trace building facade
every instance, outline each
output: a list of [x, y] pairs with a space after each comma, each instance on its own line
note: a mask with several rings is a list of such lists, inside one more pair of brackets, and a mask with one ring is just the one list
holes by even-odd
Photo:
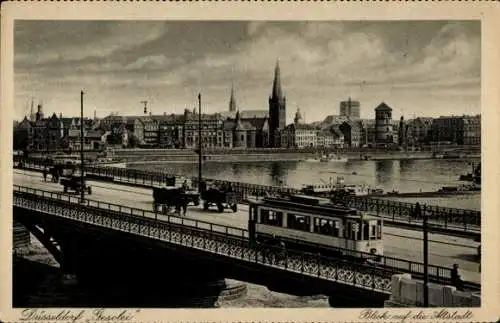
[[358, 101], [352, 101], [350, 97], [349, 97], [347, 101], [341, 101], [340, 103], [340, 107], [339, 112], [340, 116], [345, 116], [350, 118], [351, 119], [359, 119], [360, 117], [360, 102]]
[[392, 109], [386, 103], [382, 102], [380, 105], [375, 108], [375, 141], [377, 145], [382, 144], [382, 145], [389, 144], [394, 144], [394, 138], [392, 119]]

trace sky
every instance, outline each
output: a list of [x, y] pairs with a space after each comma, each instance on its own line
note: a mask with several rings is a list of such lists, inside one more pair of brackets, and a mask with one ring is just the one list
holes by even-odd
[[292, 21], [285, 22], [244, 21], [17, 21], [14, 30], [15, 119], [21, 119], [29, 112], [31, 100], [43, 103], [44, 113], [80, 116], [80, 90], [84, 91], [84, 115], [103, 117], [112, 113], [124, 115], [142, 115], [144, 99], [153, 114], [178, 113], [197, 107], [197, 94], [202, 93], [202, 111], [209, 113], [228, 110], [231, 85], [234, 89], [238, 110], [268, 110], [268, 99], [271, 92], [275, 64], [279, 59], [282, 86], [287, 102], [287, 123], [291, 122], [298, 107], [307, 122], [323, 120], [326, 116], [339, 114], [339, 103], [349, 97], [361, 102], [361, 118], [374, 118], [374, 108], [383, 101], [393, 108], [393, 118], [405, 117], [474, 114], [480, 113], [481, 33], [479, 21]]

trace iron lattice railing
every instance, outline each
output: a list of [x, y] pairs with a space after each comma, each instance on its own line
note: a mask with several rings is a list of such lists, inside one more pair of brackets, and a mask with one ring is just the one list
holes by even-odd
[[[391, 292], [391, 274], [385, 270], [369, 266], [357, 265], [347, 262], [302, 252], [269, 247], [261, 248], [251, 248], [247, 239], [235, 236], [229, 231], [233, 230], [240, 231], [243, 237], [245, 230], [217, 225], [195, 220], [187, 220], [177, 217], [169, 216], [167, 220], [156, 220], [146, 215], [152, 212], [123, 207], [119, 209], [101, 202], [86, 200], [82, 204], [78, 198], [67, 195], [63, 195], [22, 187], [15, 187], [14, 194], [14, 205], [42, 213], [71, 219], [78, 221], [112, 229], [122, 231], [216, 254], [237, 260], [255, 263], [264, 266], [304, 275], [321, 280], [341, 283], [388, 294]], [[183, 226], [181, 221], [192, 222], [195, 227]], [[206, 229], [201, 229], [206, 225], [210, 227]]]
[[[355, 196], [348, 195], [341, 198], [341, 202], [347, 206], [371, 213], [396, 222], [406, 222], [412, 224], [422, 224], [422, 216], [426, 215], [431, 225], [447, 229], [452, 229], [467, 232], [479, 233], [481, 225], [481, 211], [425, 205], [421, 205], [421, 216], [414, 215], [415, 204], [411, 203], [387, 200], [373, 197]], [[89, 175], [118, 182], [147, 186], [158, 186], [165, 185], [168, 179], [179, 175], [130, 169], [96, 166], [85, 166], [85, 172]], [[212, 182], [225, 185], [242, 194], [244, 200], [250, 197], [258, 197], [278, 193], [299, 193], [298, 189], [218, 180], [206, 179]], [[44, 166], [46, 162], [40, 159], [27, 159], [24, 165], [39, 169]], [[192, 182], [197, 185], [198, 177], [193, 177]]]
[[[392, 274], [405, 272], [421, 278], [424, 270], [424, 264], [396, 258], [383, 256], [381, 261], [375, 265], [362, 265], [358, 262], [329, 258], [316, 254], [261, 245], [258, 249], [250, 248], [248, 241], [248, 230], [216, 224], [204, 221], [196, 220], [174, 215], [166, 215], [146, 210], [127, 207], [109, 203], [85, 199], [82, 204], [79, 197], [50, 192], [19, 186], [14, 187], [14, 205], [45, 212], [49, 210], [51, 214], [67, 217], [76, 220], [127, 231], [164, 240], [167, 236], [170, 243], [178, 240], [185, 246], [190, 246], [210, 252], [215, 248], [216, 254], [219, 250], [225, 250], [223, 254], [240, 259], [281, 267], [287, 270], [291, 268], [298, 269], [297, 258], [302, 268], [317, 268], [314, 270], [306, 270], [303, 274], [331, 279], [331, 275], [323, 274], [333, 272], [335, 276], [346, 277], [345, 268], [354, 276], [358, 273], [369, 275], [377, 274], [374, 280], [389, 280]], [[428, 270], [431, 282], [450, 284], [450, 268], [430, 265]], [[367, 258], [371, 256], [369, 253], [355, 252], [357, 258]], [[342, 252], [349, 251], [350, 254], [355, 254], [351, 251], [340, 248], [335, 248]], [[177, 237], [175, 241], [171, 237]], [[200, 247], [203, 242], [203, 248]]]

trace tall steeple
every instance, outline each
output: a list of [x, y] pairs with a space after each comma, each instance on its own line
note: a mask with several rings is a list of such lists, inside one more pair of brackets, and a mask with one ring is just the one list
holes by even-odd
[[271, 96], [269, 98], [269, 142], [271, 147], [280, 147], [281, 145], [280, 132], [285, 128], [286, 124], [286, 99], [283, 95], [281, 85], [279, 60], [277, 60], [275, 68], [272, 92]]
[[234, 95], [234, 88], [233, 83], [231, 87], [231, 92], [229, 106], [229, 111], [232, 112], [236, 111], [236, 101]]
[[36, 120], [36, 116], [34, 110], [34, 99], [32, 98], [31, 102], [30, 117], [30, 121], [34, 121]]
[[272, 93], [271, 98], [277, 100], [281, 100], [283, 96], [282, 95], [281, 83], [280, 78], [280, 71], [279, 60], [277, 60], [276, 63], [274, 77]]

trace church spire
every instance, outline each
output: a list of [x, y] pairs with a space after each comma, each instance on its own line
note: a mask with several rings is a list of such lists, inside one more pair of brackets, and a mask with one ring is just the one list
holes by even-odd
[[231, 92], [229, 106], [229, 111], [232, 112], [236, 111], [236, 101], [234, 95], [234, 85], [232, 84], [231, 88]]
[[281, 83], [280, 78], [280, 71], [279, 60], [277, 60], [276, 63], [274, 77], [272, 95], [272, 99], [276, 99], [281, 100], [283, 96], [282, 95]]

